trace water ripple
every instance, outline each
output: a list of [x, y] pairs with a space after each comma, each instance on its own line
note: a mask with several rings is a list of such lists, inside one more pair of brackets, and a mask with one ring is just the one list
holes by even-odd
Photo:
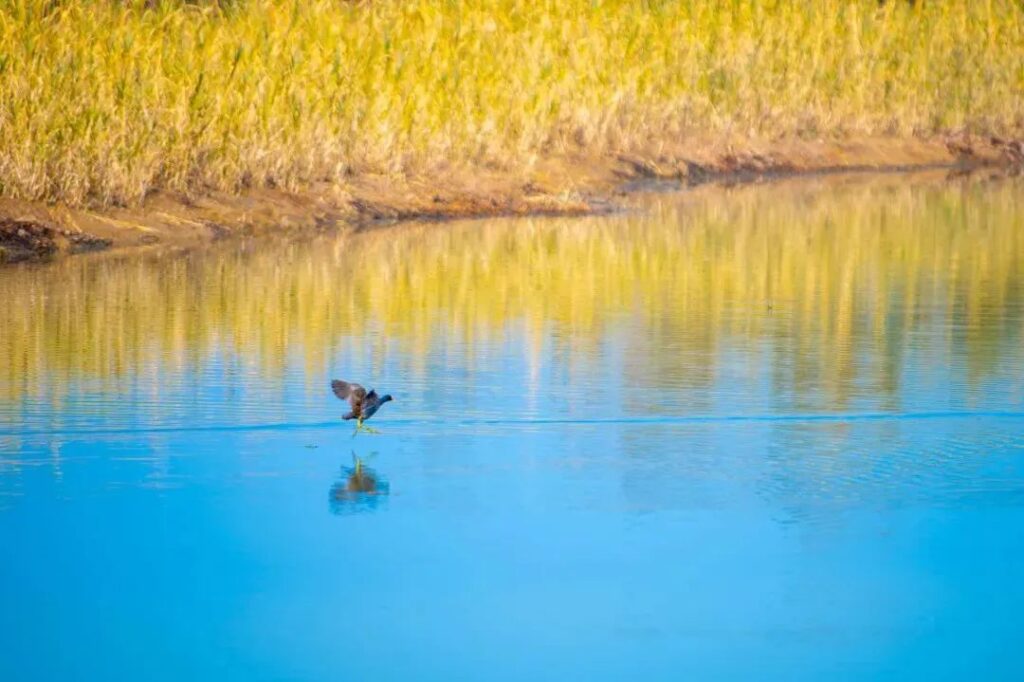
[[[799, 423], [803, 422], [836, 423], [878, 421], [905, 421], [959, 419], [1024, 419], [1024, 411], [934, 411], [926, 412], [806, 413], [798, 414], [708, 415], [649, 417], [575, 418], [517, 418], [421, 419], [392, 419], [382, 423], [389, 427], [408, 427], [442, 424], [449, 427], [495, 426], [580, 425], [658, 425], [732, 423]], [[167, 426], [140, 426], [109, 428], [63, 429], [44, 430], [40, 429], [12, 430], [0, 431], [0, 437], [148, 434], [153, 433], [231, 432], [334, 428], [345, 426], [344, 422], [331, 420], [314, 422], [283, 422], [231, 425], [224, 424]]]

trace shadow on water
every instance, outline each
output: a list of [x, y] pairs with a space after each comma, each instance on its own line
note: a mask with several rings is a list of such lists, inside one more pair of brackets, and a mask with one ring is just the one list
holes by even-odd
[[383, 499], [389, 494], [389, 483], [380, 476], [378, 472], [367, 466], [362, 459], [353, 453], [353, 467], [342, 467], [340, 478], [332, 485], [329, 491], [328, 499], [331, 512], [338, 515], [374, 511], [383, 503]]

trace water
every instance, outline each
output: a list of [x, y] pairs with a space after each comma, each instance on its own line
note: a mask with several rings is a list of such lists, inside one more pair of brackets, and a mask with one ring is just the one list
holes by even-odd
[[[47, 266], [0, 269], [0, 680], [89, 679], [348, 680], [1019, 679], [1024, 584], [1024, 183], [893, 176], [805, 181], [640, 197], [635, 210], [611, 217], [407, 225], [292, 243], [228, 244], [199, 254], [82, 257]], [[382, 434], [353, 437], [327, 384], [334, 376], [364, 381], [396, 396], [371, 422]]]

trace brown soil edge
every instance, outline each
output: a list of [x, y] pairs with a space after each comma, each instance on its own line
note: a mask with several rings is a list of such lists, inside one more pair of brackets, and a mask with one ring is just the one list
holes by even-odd
[[1023, 141], [960, 134], [925, 138], [872, 137], [831, 141], [788, 140], [759, 142], [695, 141], [642, 150], [635, 153], [597, 156], [571, 150], [535, 161], [528, 170], [448, 167], [420, 176], [356, 175], [342, 184], [322, 184], [297, 192], [264, 189], [240, 195], [213, 193], [195, 197], [158, 191], [138, 207], [90, 209], [0, 199], [0, 263], [49, 259], [63, 255], [100, 250], [161, 246], [196, 247], [228, 237], [362, 227], [396, 221], [538, 215], [583, 215], [616, 210], [627, 192], [649, 180], [674, 181], [685, 187], [710, 182], [733, 183], [809, 174], [875, 171], [913, 171], [929, 169], [974, 170], [988, 167], [1015, 174], [1024, 169]]

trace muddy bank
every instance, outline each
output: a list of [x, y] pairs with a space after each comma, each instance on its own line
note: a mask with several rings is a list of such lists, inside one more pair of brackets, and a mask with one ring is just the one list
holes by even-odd
[[60, 253], [71, 254], [108, 249], [112, 244], [112, 240], [96, 237], [87, 233], [64, 228], [35, 220], [23, 220], [0, 217], [0, 263], [12, 263], [29, 260], [43, 260]]
[[921, 139], [868, 138], [839, 141], [695, 141], [609, 156], [590, 156], [583, 150], [569, 150], [536, 161], [529, 169], [445, 167], [417, 176], [358, 175], [341, 182], [309, 187], [298, 193], [268, 188], [237, 196], [214, 193], [196, 196], [154, 192], [140, 207], [74, 208], [0, 199], [0, 263], [41, 260], [88, 251], [166, 246], [192, 247], [230, 237], [358, 227], [412, 219], [445, 219], [507, 215], [580, 215], [616, 209], [631, 186], [642, 180], [677, 181], [682, 187], [711, 182], [742, 182], [803, 174], [941, 168], [966, 171], [988, 168], [1013, 174], [1024, 168], [1024, 143], [1018, 140], [961, 135]]

